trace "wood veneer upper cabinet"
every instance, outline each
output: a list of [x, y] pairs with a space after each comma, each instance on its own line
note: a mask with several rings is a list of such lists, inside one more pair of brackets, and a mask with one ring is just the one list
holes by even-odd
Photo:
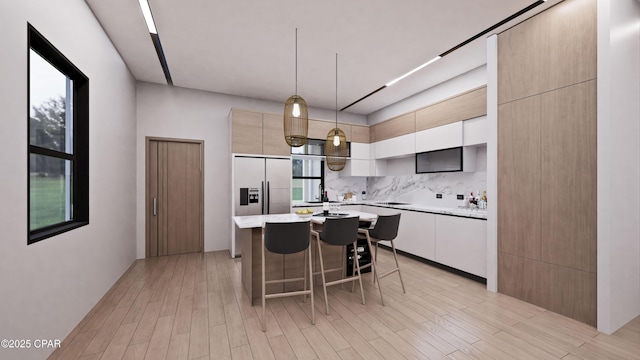
[[361, 143], [370, 143], [370, 129], [368, 126], [352, 125], [351, 127], [351, 131], [352, 137], [351, 141]]
[[411, 112], [374, 125], [375, 129], [374, 131], [375, 135], [374, 141], [380, 141], [416, 132], [415, 121], [415, 113]]
[[[327, 138], [329, 131], [335, 128], [336, 124], [335, 122], [319, 120], [315, 120], [309, 119], [309, 127], [308, 138], [315, 139], [319, 139], [323, 140]], [[352, 125], [338, 122], [338, 126], [345, 134], [347, 141], [352, 141]]]
[[328, 133], [331, 129], [335, 128], [335, 122], [324, 121], [318, 120], [310, 120], [309, 121], [308, 138], [317, 139], [326, 139]]
[[283, 115], [270, 114], [264, 113], [262, 118], [263, 150], [263, 154], [268, 155], [274, 155], [289, 156], [291, 151], [290, 147], [287, 143], [284, 137], [284, 124]]
[[572, 268], [595, 273], [597, 260], [596, 251], [597, 246], [596, 231], [596, 194], [597, 162], [596, 81], [592, 80], [572, 86], [541, 94], [542, 148], [541, 170], [542, 200], [542, 243], [541, 249], [543, 261]]
[[263, 148], [262, 119], [262, 113], [236, 109], [232, 109], [231, 119], [232, 129], [232, 153], [257, 154], [263, 154]]
[[502, 105], [498, 109], [498, 239], [498, 251], [509, 254], [539, 260], [540, 256], [540, 159], [541, 155], [540, 142], [540, 96], [534, 96]]
[[481, 116], [487, 114], [487, 96], [486, 85], [482, 87], [460, 94], [416, 111], [415, 113], [416, 131], [419, 131], [455, 122], [469, 119]]
[[585, 81], [595, 79], [597, 75], [597, 67], [596, 0], [566, 0], [551, 8], [500, 34], [498, 42], [498, 103], [500, 104], [536, 94]]

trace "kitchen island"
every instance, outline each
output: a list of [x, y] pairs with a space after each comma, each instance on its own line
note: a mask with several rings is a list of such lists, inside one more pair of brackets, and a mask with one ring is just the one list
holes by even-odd
[[[294, 221], [309, 222], [312, 228], [321, 228], [322, 224], [326, 218], [322, 216], [301, 217], [295, 214], [273, 214], [269, 215], [236, 216], [232, 217], [235, 227], [236, 237], [241, 248], [241, 273], [243, 286], [247, 294], [252, 300], [253, 305], [260, 299], [261, 289], [262, 263], [261, 253], [262, 245], [262, 227], [265, 222], [290, 222]], [[271, 253], [267, 251], [265, 255], [266, 259], [266, 266], [265, 271], [267, 280], [271, 279], [301, 277], [303, 273], [304, 263], [304, 252], [285, 255]], [[342, 247], [325, 247], [323, 251], [325, 267], [330, 268], [334, 267], [345, 266], [346, 256]], [[303, 285], [301, 281], [282, 284], [269, 284], [266, 290], [267, 294], [274, 292], [301, 290]], [[357, 216], [364, 221], [373, 221], [377, 218], [377, 214], [348, 210], [339, 212], [348, 216]], [[314, 238], [311, 245], [314, 273], [319, 271], [319, 262]], [[339, 278], [340, 274], [327, 274], [327, 282]], [[319, 281], [319, 275], [313, 281]]]

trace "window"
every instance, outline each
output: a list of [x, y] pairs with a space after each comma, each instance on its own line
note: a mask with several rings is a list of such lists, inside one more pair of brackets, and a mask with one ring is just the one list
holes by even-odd
[[[292, 200], [306, 202], [318, 202], [322, 201], [324, 185], [324, 158], [325, 140], [317, 139], [308, 139], [305, 145], [291, 148], [293, 173], [292, 178]], [[350, 142], [347, 142], [347, 157], [350, 157]]]
[[28, 94], [28, 222], [29, 230], [28, 245], [33, 243], [87, 224], [89, 220], [88, 169], [89, 82], [87, 77], [37, 31], [28, 24]]
[[324, 187], [324, 162], [321, 157], [301, 156], [292, 156], [292, 200], [297, 201], [308, 202], [321, 201]]

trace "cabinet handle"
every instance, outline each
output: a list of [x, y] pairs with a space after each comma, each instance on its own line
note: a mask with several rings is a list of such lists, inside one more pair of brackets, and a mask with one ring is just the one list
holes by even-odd
[[153, 199], [153, 216], [157, 216], [157, 199], [155, 196]]

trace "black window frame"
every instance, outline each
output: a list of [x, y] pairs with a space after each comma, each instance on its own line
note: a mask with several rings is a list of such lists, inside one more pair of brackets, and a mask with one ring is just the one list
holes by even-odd
[[[27, 244], [29, 245], [54, 236], [89, 224], [89, 78], [83, 73], [39, 32], [32, 25], [28, 23], [27, 60], [27, 160], [27, 177], [28, 181], [27, 192], [27, 225], [28, 237]], [[67, 76], [73, 81], [73, 112], [72, 116], [73, 128], [73, 153], [71, 154], [30, 144], [31, 119], [30, 114], [31, 49], [37, 53], [54, 67]], [[72, 219], [37, 229], [31, 230], [31, 154], [48, 156], [72, 162], [72, 206]]]
[[[320, 186], [322, 189], [320, 196], [324, 193], [325, 185], [324, 186], [325, 178], [325, 162], [324, 160], [320, 160], [321, 164], [320, 163], [321, 168], [320, 169], [321, 173], [320, 176], [294, 176], [292, 173], [292, 180], [300, 179], [303, 180], [320, 180]], [[297, 160], [294, 158], [292, 158], [292, 161]], [[296, 157], [300, 157], [299, 153]]]

